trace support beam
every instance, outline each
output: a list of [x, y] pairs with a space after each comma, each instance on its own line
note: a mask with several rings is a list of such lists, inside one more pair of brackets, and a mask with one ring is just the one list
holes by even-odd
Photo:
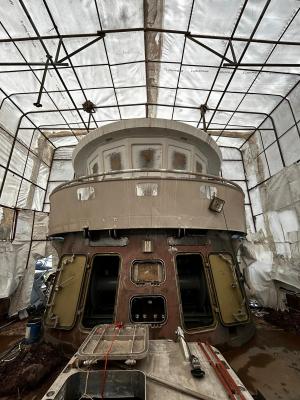
[[293, 67], [300, 67], [300, 63], [294, 63], [296, 64], [288, 63], [234, 63], [230, 62], [232, 63], [224, 63], [223, 66], [226, 67], [278, 67], [282, 68]]
[[[105, 34], [99, 34], [99, 37], [98, 37], [90, 42], [82, 46], [76, 50], [64, 57], [57, 61], [59, 63], [61, 63], [66, 60], [71, 58], [73, 56], [77, 54], [88, 47], [97, 42], [105, 37]], [[60, 47], [60, 44], [59, 45]]]
[[279, 44], [285, 46], [300, 46], [300, 41], [282, 41], [276, 40], [262, 39], [239, 37], [234, 37], [222, 35], [198, 34], [194, 34], [188, 31], [165, 29], [155, 28], [151, 28], [127, 28], [102, 30], [98, 30], [97, 33], [81, 33], [75, 34], [53, 35], [44, 35], [28, 37], [29, 36], [22, 37], [10, 38], [6, 38], [0, 39], [0, 43], [6, 43], [17, 42], [45, 40], [63, 39], [78, 38], [91, 37], [95, 37], [101, 34], [119, 33], [136, 32], [159, 32], [169, 34], [187, 35], [188, 34], [196, 38], [202, 39], [219, 40], [238, 42], [254, 43], [263, 44]]
[[32, 104], [36, 107], [42, 107], [41, 100], [43, 90], [46, 77], [48, 67], [50, 60], [51, 56], [47, 57], [47, 61], [46, 62], [44, 71], [41, 83], [40, 90], [39, 92], [37, 101], [34, 103]]
[[225, 56], [221, 54], [215, 50], [208, 46], [197, 40], [192, 36], [189, 34], [187, 34], [186, 37], [192, 41], [196, 43], [205, 49], [217, 56], [223, 60], [225, 60], [229, 63], [226, 65], [232, 65], [233, 63], [233, 61], [232, 61]]
[[[0, 66], [43, 66], [45, 67], [47, 63], [37, 62], [33, 62], [27, 61], [29, 62], [2, 62], [1, 61]], [[67, 63], [55, 62], [52, 64], [58, 67], [60, 66], [64, 67], [68, 67], [70, 65]], [[25, 71], [27, 72], [26, 69]]]
[[229, 40], [229, 45], [232, 55], [234, 63], [237, 63], [237, 59], [235, 53], [232, 42], [232, 40]]

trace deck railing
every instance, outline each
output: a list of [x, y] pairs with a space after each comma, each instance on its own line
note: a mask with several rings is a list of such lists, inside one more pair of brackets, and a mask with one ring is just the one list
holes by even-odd
[[188, 171], [165, 169], [127, 169], [125, 170], [111, 171], [103, 173], [99, 173], [90, 175], [82, 176], [61, 184], [54, 189], [51, 194], [53, 194], [62, 189], [80, 185], [84, 183], [98, 182], [114, 180], [123, 180], [150, 179], [165, 179], [184, 180], [204, 182], [221, 184], [242, 191], [242, 188], [236, 183], [219, 176], [212, 175]]

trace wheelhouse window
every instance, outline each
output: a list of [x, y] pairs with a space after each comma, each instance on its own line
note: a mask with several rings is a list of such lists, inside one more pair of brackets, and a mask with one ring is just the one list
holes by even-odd
[[146, 283], [158, 284], [162, 282], [165, 278], [165, 274], [164, 267], [162, 262], [158, 260], [145, 260], [140, 261], [134, 261], [132, 265], [131, 274], [131, 278], [134, 283], [139, 284], [148, 284]]
[[98, 163], [96, 162], [95, 162], [92, 167], [92, 174], [97, 174], [99, 171]]
[[110, 170], [113, 171], [117, 171], [122, 169], [121, 158], [121, 154], [116, 152], [117, 153], [112, 153], [110, 156]]
[[120, 258], [116, 255], [96, 255], [93, 260], [92, 268], [89, 283], [82, 323], [84, 327], [89, 328], [99, 324], [112, 323], [114, 319], [114, 310], [115, 306], [119, 272]]
[[160, 296], [136, 296], [131, 299], [130, 316], [132, 322], [138, 323], [159, 324], [163, 323], [166, 319], [166, 308], [165, 301], [164, 297]]
[[200, 173], [205, 173], [206, 170], [205, 163], [198, 154], [195, 154], [195, 172]]
[[154, 144], [152, 145], [144, 145], [136, 144], [132, 146], [132, 158], [133, 168], [150, 169], [158, 169], [162, 168], [162, 146]]
[[184, 148], [182, 148], [178, 146], [169, 146], [168, 149], [168, 168], [179, 171], [189, 171], [190, 169], [191, 152], [188, 150]]
[[172, 155], [172, 168], [176, 170], [187, 170], [187, 159], [186, 155], [178, 151], [174, 151]]
[[125, 146], [118, 146], [103, 152], [104, 166], [104, 168], [106, 172], [113, 171], [119, 171], [126, 168], [125, 164], [125, 150]]
[[197, 173], [201, 173], [203, 172], [203, 168], [202, 163], [201, 163], [197, 161], [196, 162], [196, 171]]
[[207, 282], [202, 258], [200, 254], [182, 254], [176, 256], [176, 264], [181, 301], [183, 318], [184, 325], [186, 329], [193, 329], [211, 325], [214, 319], [210, 300]]

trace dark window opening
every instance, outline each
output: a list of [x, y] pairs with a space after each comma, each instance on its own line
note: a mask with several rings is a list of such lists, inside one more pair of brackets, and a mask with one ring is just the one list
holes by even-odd
[[202, 173], [203, 172], [203, 168], [201, 163], [197, 161], [196, 162], [196, 172], [198, 173]]
[[204, 268], [202, 258], [199, 254], [188, 254], [184, 255], [178, 255], [176, 259], [179, 287], [180, 291], [182, 308], [184, 324], [187, 329], [191, 329], [211, 325], [213, 322], [213, 316], [212, 311]]
[[94, 164], [92, 168], [92, 174], [97, 174], [99, 172], [98, 163], [97, 162], [95, 163]]
[[155, 153], [154, 149], [150, 148], [140, 151], [140, 155], [139, 156], [140, 160], [140, 164], [141, 168], [150, 168], [148, 169], [154, 168], [154, 153]]
[[103, 255], [99, 255], [94, 257], [86, 301], [82, 323], [84, 327], [89, 328], [99, 324], [112, 323], [114, 319], [114, 310], [116, 297], [120, 260], [118, 256]]
[[131, 303], [130, 315], [132, 322], [141, 323], [149, 323], [158, 324], [163, 323], [166, 319], [166, 312], [165, 301], [162, 296], [139, 296], [132, 298]]
[[111, 153], [110, 158], [110, 167], [111, 171], [118, 171], [122, 169], [121, 154], [116, 152], [115, 153]]
[[174, 152], [172, 158], [172, 165], [175, 170], [186, 170], [187, 168], [187, 158], [185, 154], [175, 151]]

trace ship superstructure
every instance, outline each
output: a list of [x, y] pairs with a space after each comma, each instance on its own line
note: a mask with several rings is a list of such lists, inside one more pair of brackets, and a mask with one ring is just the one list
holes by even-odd
[[148, 324], [150, 328], [150, 338], [174, 338], [176, 327], [182, 326], [189, 340], [210, 339], [213, 344], [240, 344], [250, 337], [252, 330], [240, 274], [234, 252], [234, 237], [245, 235], [244, 197], [241, 187], [220, 177], [221, 154], [217, 144], [204, 132], [182, 123], [156, 119], [137, 119], [114, 123], [93, 131], [80, 142], [74, 152], [73, 161], [76, 178], [54, 190], [51, 196], [50, 232], [60, 256], [60, 263], [45, 322], [48, 334], [77, 348], [94, 325], [113, 323], [117, 321]]

